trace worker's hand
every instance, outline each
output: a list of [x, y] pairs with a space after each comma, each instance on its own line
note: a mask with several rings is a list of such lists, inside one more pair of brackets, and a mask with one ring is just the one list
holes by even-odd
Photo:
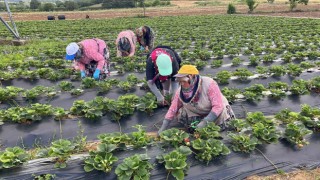
[[146, 45], [145, 52], [149, 52], [149, 50], [148, 45], [147, 47]]
[[86, 76], [86, 75], [85, 71], [81, 71], [81, 78], [85, 78]]
[[140, 46], [140, 51], [144, 51], [146, 49], [142, 46]]
[[98, 69], [96, 69], [93, 75], [93, 77], [95, 80], [99, 80], [100, 74], [100, 70]]
[[197, 128], [204, 128], [208, 123], [208, 121], [204, 120], [202, 120], [197, 126]]
[[164, 119], [161, 127], [158, 131], [158, 133], [157, 134], [159, 138], [161, 132], [165, 130], [166, 130], [169, 125], [171, 121], [166, 119]]
[[162, 98], [158, 99], [157, 97], [157, 102], [159, 106], [167, 106], [170, 104], [164, 99], [163, 95]]

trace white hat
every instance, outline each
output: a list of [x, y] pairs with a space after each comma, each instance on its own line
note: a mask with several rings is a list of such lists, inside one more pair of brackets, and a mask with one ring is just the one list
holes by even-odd
[[66, 47], [66, 51], [67, 55], [72, 55], [76, 54], [79, 49], [79, 47], [77, 43], [73, 42], [71, 43]]

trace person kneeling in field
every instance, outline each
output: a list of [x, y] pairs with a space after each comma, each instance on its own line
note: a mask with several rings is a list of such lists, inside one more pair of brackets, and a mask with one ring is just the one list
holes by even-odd
[[167, 128], [172, 120], [176, 119], [180, 122], [191, 132], [196, 128], [202, 128], [206, 126], [209, 122], [214, 122], [222, 128], [222, 130], [225, 129], [225, 125], [228, 120], [235, 119], [235, 116], [232, 109], [227, 100], [222, 94], [217, 83], [210, 77], [200, 76], [199, 72], [195, 66], [191, 65], [183, 65], [175, 76], [177, 81], [179, 82], [180, 86], [175, 94], [170, 107], [166, 114], [161, 127], [158, 132], [158, 135]]
[[78, 43], [73, 42], [69, 44], [66, 48], [66, 60], [74, 60], [75, 65], [74, 69], [80, 70], [81, 74], [81, 78], [85, 78], [87, 76], [92, 76], [95, 80], [103, 79], [110, 75], [109, 68], [109, 49], [105, 42], [103, 40], [96, 38], [92, 39], [87, 39], [82, 41]]
[[[178, 87], [178, 83], [173, 76], [176, 75], [180, 67], [181, 62], [181, 58], [179, 56], [174, 50], [167, 46], [158, 46], [147, 55], [146, 70], [146, 78], [148, 86], [153, 94], [157, 97], [158, 104], [163, 106], [168, 104], [164, 96], [169, 95], [169, 94], [174, 94]], [[164, 90], [162, 94], [160, 90]], [[171, 93], [170, 92], [170, 86], [171, 88]]]
[[154, 33], [152, 29], [150, 27], [146, 26], [141, 26], [140, 28], [136, 29], [136, 32], [137, 40], [140, 45], [140, 49], [141, 51], [146, 50], [144, 51], [149, 52], [154, 46]]
[[129, 30], [124, 31], [120, 32], [116, 40], [117, 53], [117, 57], [123, 57], [128, 56], [130, 57], [134, 55], [135, 53], [135, 51], [137, 39], [133, 31]]

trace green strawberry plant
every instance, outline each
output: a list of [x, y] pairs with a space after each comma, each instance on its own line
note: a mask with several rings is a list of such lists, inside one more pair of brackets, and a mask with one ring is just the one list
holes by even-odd
[[213, 60], [211, 63], [211, 68], [218, 68], [222, 66], [223, 62], [223, 60]]
[[232, 88], [224, 87], [221, 91], [222, 93], [226, 98], [229, 102], [233, 102], [237, 99], [236, 96], [236, 95], [241, 93], [240, 89]]
[[266, 63], [269, 62], [273, 62], [275, 60], [276, 56], [275, 54], [271, 53], [272, 54], [267, 54], [263, 56], [262, 61], [262, 62]]
[[67, 81], [62, 81], [59, 83], [59, 87], [64, 91], [68, 91], [72, 90], [74, 86], [73, 85], [71, 82]]
[[5, 88], [0, 88], [0, 101], [4, 102], [5, 101], [12, 100], [17, 97], [19, 96], [20, 92], [24, 91], [22, 90], [24, 89], [12, 86], [8, 86]]
[[220, 155], [226, 155], [230, 153], [230, 150], [226, 147], [228, 146], [224, 145], [221, 141], [215, 139], [211, 139], [205, 140], [199, 138], [199, 139], [192, 141], [192, 146], [197, 152], [195, 157], [201, 161], [204, 161], [208, 163], [215, 157], [219, 156]]
[[278, 142], [279, 134], [279, 132], [277, 132], [275, 126], [271, 126], [265, 125], [262, 123], [258, 122], [252, 126], [252, 131], [253, 136], [257, 137], [260, 140], [267, 143], [273, 143]]
[[272, 74], [272, 75], [277, 77], [282, 76], [285, 74], [286, 74], [286, 70], [283, 66], [279, 65], [274, 65], [269, 68], [269, 73]]
[[215, 79], [217, 80], [219, 84], [226, 84], [230, 83], [228, 81], [230, 78], [232, 74], [228, 71], [224, 70], [217, 72], [216, 75]]
[[267, 67], [261, 66], [257, 66], [256, 69], [257, 74], [258, 73], [261, 78], [266, 78], [268, 75], [268, 71], [269, 71]]
[[287, 65], [287, 71], [289, 75], [294, 77], [299, 76], [302, 72], [303, 70], [299, 65], [291, 63]]
[[249, 102], [250, 101], [255, 101], [260, 100], [263, 95], [262, 93], [265, 89], [266, 90], [264, 86], [261, 84], [255, 84], [247, 88], [245, 88], [245, 92], [244, 90], [243, 94]]
[[119, 180], [123, 180], [140, 179], [150, 179], [150, 174], [151, 176], [150, 170], [154, 169], [153, 168], [153, 166], [149, 161], [150, 158], [145, 154], [137, 154], [135, 155], [127, 158], [120, 164], [119, 164], [115, 170], [115, 174], [116, 174]]
[[298, 148], [302, 148], [303, 146], [308, 144], [308, 142], [304, 139], [304, 135], [305, 136], [312, 133], [313, 132], [305, 128], [305, 126], [300, 122], [293, 122], [295, 123], [291, 123], [287, 124], [286, 129], [284, 133], [284, 137], [291, 143], [295, 145], [297, 145]]
[[249, 127], [249, 125], [245, 120], [241, 119], [236, 119], [229, 121], [228, 124], [230, 128], [237, 132], [239, 132], [243, 130], [244, 130]]
[[74, 100], [72, 107], [70, 109], [70, 113], [74, 115], [82, 115], [84, 114], [83, 109], [85, 108], [86, 104], [84, 100], [76, 100], [75, 102]]
[[53, 113], [55, 121], [56, 120], [62, 120], [68, 117], [68, 111], [66, 111], [62, 108], [61, 107], [57, 107], [53, 109]]
[[27, 152], [19, 147], [9, 147], [4, 150], [5, 151], [0, 151], [0, 170], [2, 169], [6, 169], [14, 167], [21, 165], [26, 162], [29, 158], [29, 156]]
[[110, 81], [101, 81], [97, 82], [98, 93], [106, 93], [110, 90], [111, 90], [113, 86], [111, 82], [110, 84]]
[[315, 77], [310, 80], [309, 81], [307, 87], [308, 85], [308, 90], [309, 88], [312, 92], [313, 91], [317, 93], [320, 93], [320, 77], [318, 76], [319, 77]]
[[96, 83], [95, 79], [94, 79], [90, 77], [87, 77], [82, 79], [82, 84], [83, 88], [91, 88], [95, 87], [97, 83]]
[[156, 98], [152, 93], [149, 92], [147, 93], [143, 96], [140, 99], [139, 97], [139, 101], [136, 108], [140, 111], [145, 112], [150, 115], [153, 113], [154, 109], [158, 108], [157, 107], [157, 103]]
[[301, 110], [300, 115], [312, 118], [319, 117], [320, 115], [320, 109], [316, 107], [314, 108], [313, 109], [310, 105], [306, 104], [302, 104], [301, 106]]
[[126, 92], [128, 92], [133, 89], [134, 85], [134, 84], [128, 81], [120, 81], [118, 85], [117, 86], [121, 89]]
[[289, 89], [292, 94], [295, 95], [301, 95], [305, 94], [309, 92], [307, 88], [307, 86], [308, 82], [302, 79], [298, 79], [300, 80], [293, 80], [292, 85]]
[[232, 59], [232, 66], [239, 66], [243, 60], [238, 57], [236, 57]]
[[191, 154], [192, 152], [189, 147], [185, 146], [180, 146], [180, 147], [175, 150], [174, 150], [169, 153], [161, 155], [158, 155], [156, 158], [160, 164], [165, 163], [165, 167], [168, 172], [168, 176], [170, 174], [172, 174], [173, 177], [178, 180], [183, 180], [185, 176], [185, 174], [189, 168], [189, 166], [186, 161], [187, 161], [187, 156]]
[[221, 136], [219, 132], [220, 131], [220, 127], [214, 124], [216, 123], [213, 122], [209, 122], [205, 127], [201, 128], [196, 128], [196, 133], [195, 131], [194, 136], [197, 136], [197, 138], [206, 139], [216, 138], [220, 138]]
[[138, 130], [138, 131], [128, 134], [128, 136], [130, 139], [128, 143], [132, 145], [136, 148], [143, 147], [148, 146], [146, 145], [150, 144], [151, 140], [149, 136], [147, 136], [147, 134], [143, 126], [141, 125], [134, 125], [136, 126], [132, 126]]
[[33, 100], [37, 99], [40, 95], [46, 92], [46, 88], [43, 86], [37, 86], [29, 90], [25, 90], [22, 94], [22, 97], [26, 98], [26, 100]]
[[278, 89], [270, 89], [271, 94], [269, 94], [269, 97], [275, 100], [278, 100], [283, 98], [286, 97], [286, 93], [282, 90]]
[[244, 81], [248, 79], [248, 77], [253, 75], [254, 74], [247, 69], [245, 68], [240, 68], [236, 69], [233, 73], [233, 75], [238, 77], [241, 81]]
[[288, 84], [284, 82], [278, 81], [274, 82], [270, 82], [268, 85], [268, 88], [271, 89], [275, 89], [284, 90], [284, 91], [288, 90]]
[[309, 69], [315, 67], [315, 64], [310, 62], [304, 61], [300, 63], [299, 66], [303, 69]]
[[138, 77], [133, 74], [129, 74], [126, 78], [126, 80], [132, 84], [136, 84], [140, 82], [138, 78]]
[[55, 157], [55, 162], [56, 162], [54, 166], [56, 168], [64, 168], [67, 166], [66, 162], [67, 160], [73, 152], [75, 148], [75, 145], [71, 142], [68, 140], [63, 139], [59, 139], [51, 143], [52, 145], [50, 146], [48, 154], [52, 157]]
[[108, 144], [102, 143], [98, 145], [96, 150], [90, 151], [89, 154], [90, 156], [85, 159], [84, 162], [85, 163], [84, 168], [85, 172], [90, 172], [95, 169], [95, 170], [102, 171], [106, 173], [110, 172], [112, 169], [113, 164], [118, 161], [118, 158], [114, 156], [113, 156], [112, 152], [117, 148], [116, 145], [112, 144]]
[[266, 118], [262, 112], [256, 111], [258, 112], [248, 112], [247, 115], [246, 120], [251, 124], [262, 123], [265, 125], [272, 126], [274, 125], [274, 123], [272, 119]]
[[76, 96], [80, 95], [85, 91], [82, 89], [78, 88], [76, 89], [72, 89], [70, 92], [71, 95]]
[[161, 132], [160, 135], [160, 139], [164, 141], [166, 144], [170, 144], [174, 146], [175, 147], [177, 147], [183, 143], [186, 138], [189, 138], [189, 134], [184, 131], [175, 128], [171, 128]]
[[249, 153], [255, 149], [256, 145], [261, 144], [257, 138], [256, 137], [252, 137], [249, 135], [248, 135], [241, 133], [238, 134], [230, 133], [228, 135], [231, 139], [232, 146], [231, 147], [233, 151], [238, 152], [240, 151], [241, 152]]
[[208, 64], [206, 63], [208, 62], [204, 61], [197, 59], [194, 64], [197, 68], [197, 69], [201, 70]]
[[43, 174], [37, 175], [33, 174], [32, 176], [34, 177], [34, 180], [51, 180], [55, 179], [56, 175], [54, 174]]
[[125, 148], [127, 143], [131, 141], [130, 140], [129, 135], [118, 132], [113, 132], [115, 133], [110, 133], [100, 134], [97, 136], [101, 143], [109, 144], [113, 144], [117, 146], [119, 148]]
[[259, 64], [260, 58], [261, 57], [257, 56], [253, 55], [254, 56], [250, 56], [249, 59], [250, 63], [248, 64], [252, 66], [257, 66]]

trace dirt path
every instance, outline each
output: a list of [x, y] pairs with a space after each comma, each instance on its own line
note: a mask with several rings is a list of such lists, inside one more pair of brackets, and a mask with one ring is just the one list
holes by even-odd
[[283, 174], [277, 174], [265, 177], [259, 176], [252, 176], [247, 178], [246, 180], [319, 180], [320, 178], [320, 170], [319, 168], [317, 169], [311, 170], [307, 170], [301, 171], [303, 170], [294, 171], [289, 173]]

